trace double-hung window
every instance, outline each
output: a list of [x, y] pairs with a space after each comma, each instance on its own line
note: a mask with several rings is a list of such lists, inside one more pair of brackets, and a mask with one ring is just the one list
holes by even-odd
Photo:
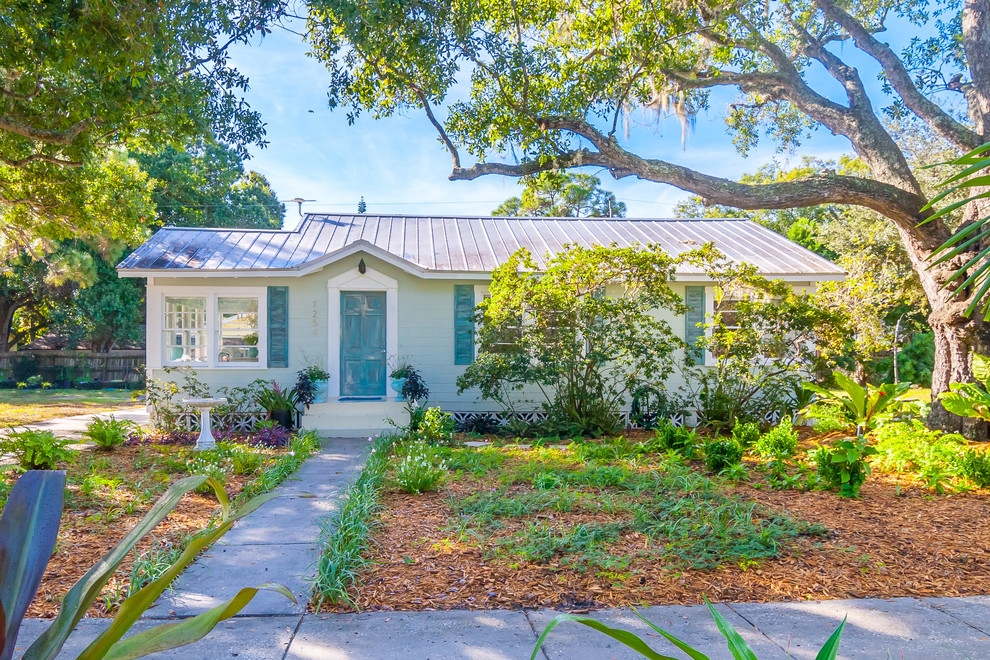
[[266, 295], [264, 289], [245, 289], [204, 293], [185, 291], [173, 293], [165, 292], [162, 296], [162, 361], [164, 365], [204, 367], [266, 367], [266, 340], [263, 310], [266, 304]]

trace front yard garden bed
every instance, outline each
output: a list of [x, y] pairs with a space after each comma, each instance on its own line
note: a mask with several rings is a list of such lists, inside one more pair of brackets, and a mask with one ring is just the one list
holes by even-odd
[[[990, 593], [990, 491], [981, 488], [941, 495], [913, 476], [875, 471], [863, 487], [860, 499], [842, 498], [832, 491], [795, 489], [777, 490], [756, 457], [747, 457], [748, 479], [735, 482], [708, 473], [704, 463], [670, 452], [645, 451], [646, 432], [635, 432], [624, 441], [606, 440], [560, 446], [433, 447], [434, 463], [443, 463], [447, 478], [438, 491], [409, 495], [395, 487], [395, 471], [403, 459], [401, 443], [392, 459], [370, 548], [350, 602], [323, 603], [325, 611], [552, 607], [575, 610], [617, 606], [700, 602], [703, 594], [714, 600], [757, 601], [868, 597], [972, 595]], [[842, 434], [816, 434], [801, 428], [798, 455], [787, 471], [793, 477], [813, 446]]]
[[[173, 434], [136, 440], [110, 451], [87, 449], [79, 451], [74, 462], [58, 465], [66, 470], [68, 482], [61, 524], [55, 549], [37, 595], [26, 614], [31, 617], [51, 617], [57, 615], [62, 599], [75, 582], [133, 527], [173, 482], [194, 474], [213, 476], [221, 482], [235, 506], [253, 496], [271, 489], [297, 468], [315, 447], [308, 446], [260, 446], [244, 437], [222, 444], [217, 450], [197, 452], [192, 449], [196, 435]], [[120, 567], [86, 615], [91, 616], [112, 616], [120, 602], [127, 596], [132, 582], [147, 582], [177, 559], [189, 536], [213, 524], [219, 511], [218, 499], [211, 493], [189, 492], [174, 510]], [[9, 472], [0, 491], [5, 494], [16, 477]]]

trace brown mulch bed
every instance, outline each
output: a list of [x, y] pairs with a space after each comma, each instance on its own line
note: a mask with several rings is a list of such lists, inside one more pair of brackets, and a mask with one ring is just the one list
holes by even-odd
[[[124, 508], [134, 495], [126, 486], [112, 491], [102, 486], [90, 497], [82, 496], [79, 485], [70, 482], [55, 551], [49, 563], [37, 595], [27, 612], [27, 617], [53, 617], [57, 614], [63, 597], [76, 582], [141, 519], [157, 498], [148, 503], [135, 507], [133, 513], [127, 514]], [[219, 507], [215, 496], [191, 492], [184, 496], [174, 511], [137, 547], [140, 553], [156, 542], [179, 542], [188, 534], [205, 527]], [[74, 465], [66, 466], [70, 476], [86, 474], [84, 468], [90, 456], [108, 459], [112, 467], [99, 470], [137, 483], [148, 476], [148, 471], [134, 467], [134, 461], [143, 451], [167, 454], [182, 451], [174, 447], [146, 447], [133, 446], [118, 448], [111, 452], [83, 451]], [[91, 617], [108, 616], [107, 600], [116, 588], [126, 593], [134, 557], [132, 552], [85, 615]], [[226, 491], [232, 499], [243, 490], [250, 477], [232, 474], [226, 484]], [[179, 473], [170, 475], [170, 482], [189, 475]], [[111, 510], [109, 518], [103, 514]]]
[[[483, 480], [450, 481], [443, 492], [413, 495], [391, 490], [384, 496], [382, 522], [374, 538], [371, 567], [363, 577], [353, 607], [360, 610], [411, 610], [550, 607], [573, 610], [631, 605], [698, 603], [704, 594], [713, 600], [764, 602], [786, 600], [913, 596], [954, 596], [990, 594], [990, 490], [973, 491], [963, 494], [935, 495], [908, 477], [874, 474], [863, 488], [861, 500], [844, 499], [829, 491], [776, 491], [741, 485], [732, 490], [738, 495], [799, 519], [823, 524], [829, 531], [825, 536], [798, 537], [777, 558], [726, 565], [710, 570], [693, 569], [673, 559], [664, 560], [660, 549], [647, 556], [635, 556], [649, 546], [646, 537], [632, 531], [610, 546], [610, 555], [632, 558], [628, 566], [612, 571], [594, 567], [581, 570], [555, 562], [539, 564], [512, 558], [486, 557], [485, 547], [458, 539], [448, 526], [452, 519], [446, 498], [490, 485]], [[552, 513], [556, 525], [569, 525], [589, 520], [588, 512]], [[505, 520], [507, 532], [533, 519]], [[350, 606], [324, 606], [324, 611], [350, 611]], [[810, 446], [809, 433], [802, 432], [802, 445]], [[597, 513], [593, 518], [605, 522], [609, 517]]]

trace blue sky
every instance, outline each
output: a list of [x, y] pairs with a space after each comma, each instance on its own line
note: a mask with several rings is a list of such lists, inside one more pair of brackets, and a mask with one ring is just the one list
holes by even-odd
[[[488, 215], [503, 200], [521, 192], [515, 179], [491, 176], [468, 182], [449, 182], [451, 161], [424, 114], [411, 110], [404, 115], [377, 121], [365, 115], [348, 127], [345, 110], [329, 111], [326, 92], [329, 76], [321, 63], [306, 55], [307, 47], [297, 34], [277, 28], [258, 43], [238, 46], [232, 53], [233, 64], [252, 81], [247, 97], [251, 106], [260, 111], [267, 126], [268, 148], [253, 148], [247, 167], [267, 176], [281, 199], [301, 198], [316, 200], [303, 206], [304, 211], [353, 212], [363, 194], [370, 213], [403, 214]], [[699, 116], [694, 129], [688, 136], [686, 149], [682, 149], [680, 123], [672, 116], [654, 127], [634, 126], [626, 146], [640, 154], [667, 159], [719, 176], [734, 178], [774, 159], [797, 164], [803, 154], [829, 159], [850, 151], [847, 141], [820, 130], [794, 154], [779, 154], [768, 141], [743, 158], [735, 151], [724, 131], [724, 113], [731, 94], [713, 99], [710, 110]], [[617, 181], [606, 173], [586, 168], [628, 205], [627, 217], [670, 217], [673, 206], [687, 194], [669, 186], [627, 178]], [[286, 228], [292, 227], [297, 217], [295, 204], [287, 205]], [[864, 62], [863, 78], [876, 80], [868, 62]], [[836, 84], [833, 94], [842, 94]]]

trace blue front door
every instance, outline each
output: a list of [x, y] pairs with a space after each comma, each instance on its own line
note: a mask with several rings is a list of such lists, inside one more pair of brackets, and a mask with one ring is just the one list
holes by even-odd
[[341, 396], [385, 396], [386, 390], [386, 294], [382, 292], [341, 292]]

